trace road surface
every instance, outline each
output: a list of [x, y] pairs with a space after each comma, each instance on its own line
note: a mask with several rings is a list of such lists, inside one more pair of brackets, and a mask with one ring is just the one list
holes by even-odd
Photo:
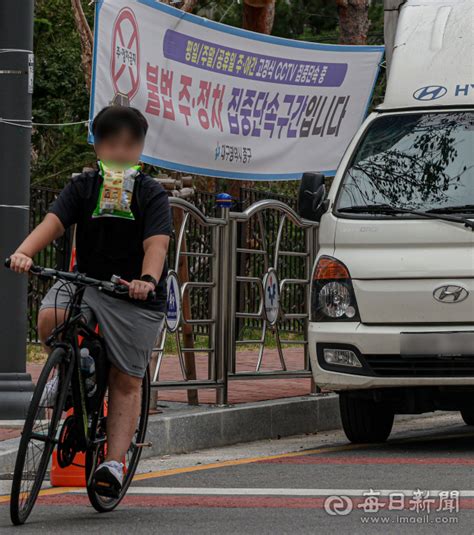
[[[49, 534], [183, 534], [327, 534], [418, 533], [474, 533], [474, 505], [474, 428], [465, 426], [457, 413], [442, 413], [428, 416], [399, 420], [389, 442], [382, 445], [350, 445], [340, 431], [239, 445], [190, 454], [145, 460], [141, 465], [141, 471], [123, 504], [114, 513], [98, 514], [88, 504], [87, 497], [83, 490], [46, 489], [26, 525], [19, 529], [9, 526], [7, 497], [0, 498], [0, 533]], [[8, 493], [9, 481], [1, 481], [0, 496]]]

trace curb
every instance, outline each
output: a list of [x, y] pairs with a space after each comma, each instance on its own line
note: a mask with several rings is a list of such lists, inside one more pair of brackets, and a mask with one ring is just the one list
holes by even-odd
[[[146, 440], [152, 443], [151, 447], [143, 449], [142, 458], [173, 454], [188, 453], [192, 451], [266, 439], [277, 439], [282, 437], [340, 428], [338, 397], [334, 394], [318, 394], [318, 395], [242, 404], [226, 407], [201, 406], [191, 407], [181, 404], [167, 404], [164, 414], [150, 415]], [[0, 475], [13, 472], [19, 442], [17, 438], [0, 442]]]
[[147, 438], [153, 445], [149, 448], [144, 448], [143, 458], [162, 455], [188, 453], [192, 451], [266, 439], [277, 439], [281, 437], [315, 432], [340, 428], [338, 396], [334, 394], [324, 394], [322, 395], [301, 397], [242, 404], [228, 407], [199, 407], [176, 411], [175, 414], [166, 413], [150, 417]]

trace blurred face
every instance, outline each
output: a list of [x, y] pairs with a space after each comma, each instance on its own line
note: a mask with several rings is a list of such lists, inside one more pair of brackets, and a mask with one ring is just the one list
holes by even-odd
[[96, 143], [94, 146], [98, 159], [104, 162], [119, 164], [125, 166], [132, 166], [137, 164], [140, 158], [144, 146], [144, 142], [133, 138], [133, 137], [128, 130], [124, 129], [114, 135], [102, 140]]

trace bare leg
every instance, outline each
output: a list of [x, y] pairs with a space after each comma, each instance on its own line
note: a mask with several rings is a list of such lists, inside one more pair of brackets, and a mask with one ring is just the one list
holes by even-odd
[[40, 311], [38, 317], [38, 331], [39, 337], [44, 349], [48, 354], [51, 353], [51, 348], [45, 345], [46, 341], [56, 327], [64, 321], [65, 310], [61, 309], [47, 308]]
[[130, 446], [131, 441], [136, 430], [138, 418], [140, 414], [141, 400], [141, 390], [142, 380], [136, 377], [130, 376], [120, 371], [112, 365], [109, 376], [109, 400], [107, 422], [107, 441], [108, 445], [107, 450], [106, 461], [114, 460], [122, 463], [125, 455]]

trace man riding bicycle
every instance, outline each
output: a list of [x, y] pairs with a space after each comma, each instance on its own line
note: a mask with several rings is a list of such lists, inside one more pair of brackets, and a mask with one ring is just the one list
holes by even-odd
[[[147, 368], [154, 344], [164, 325], [166, 302], [166, 258], [171, 230], [171, 218], [167, 194], [160, 184], [140, 171], [137, 164], [143, 149], [148, 126], [145, 117], [135, 108], [112, 106], [103, 109], [93, 121], [94, 146], [99, 162], [99, 171], [80, 174], [70, 181], [53, 204], [42, 223], [35, 228], [11, 257], [11, 269], [20, 273], [28, 272], [33, 264], [32, 258], [71, 226], [76, 224], [76, 255], [78, 271], [100, 280], [110, 280], [114, 274], [130, 282], [128, 297], [121, 298], [91, 287], [86, 289], [83, 302], [84, 314], [88, 321], [93, 317], [98, 323], [105, 341], [110, 367], [108, 383], [107, 452], [105, 460], [95, 471], [93, 483], [97, 493], [109, 494], [119, 492], [123, 481], [123, 460], [134, 434], [140, 410], [141, 383]], [[38, 318], [38, 332], [43, 345], [57, 325], [62, 322], [69, 303], [70, 293], [61, 283], [56, 283], [43, 300]], [[152, 291], [154, 298], [148, 299]]]

